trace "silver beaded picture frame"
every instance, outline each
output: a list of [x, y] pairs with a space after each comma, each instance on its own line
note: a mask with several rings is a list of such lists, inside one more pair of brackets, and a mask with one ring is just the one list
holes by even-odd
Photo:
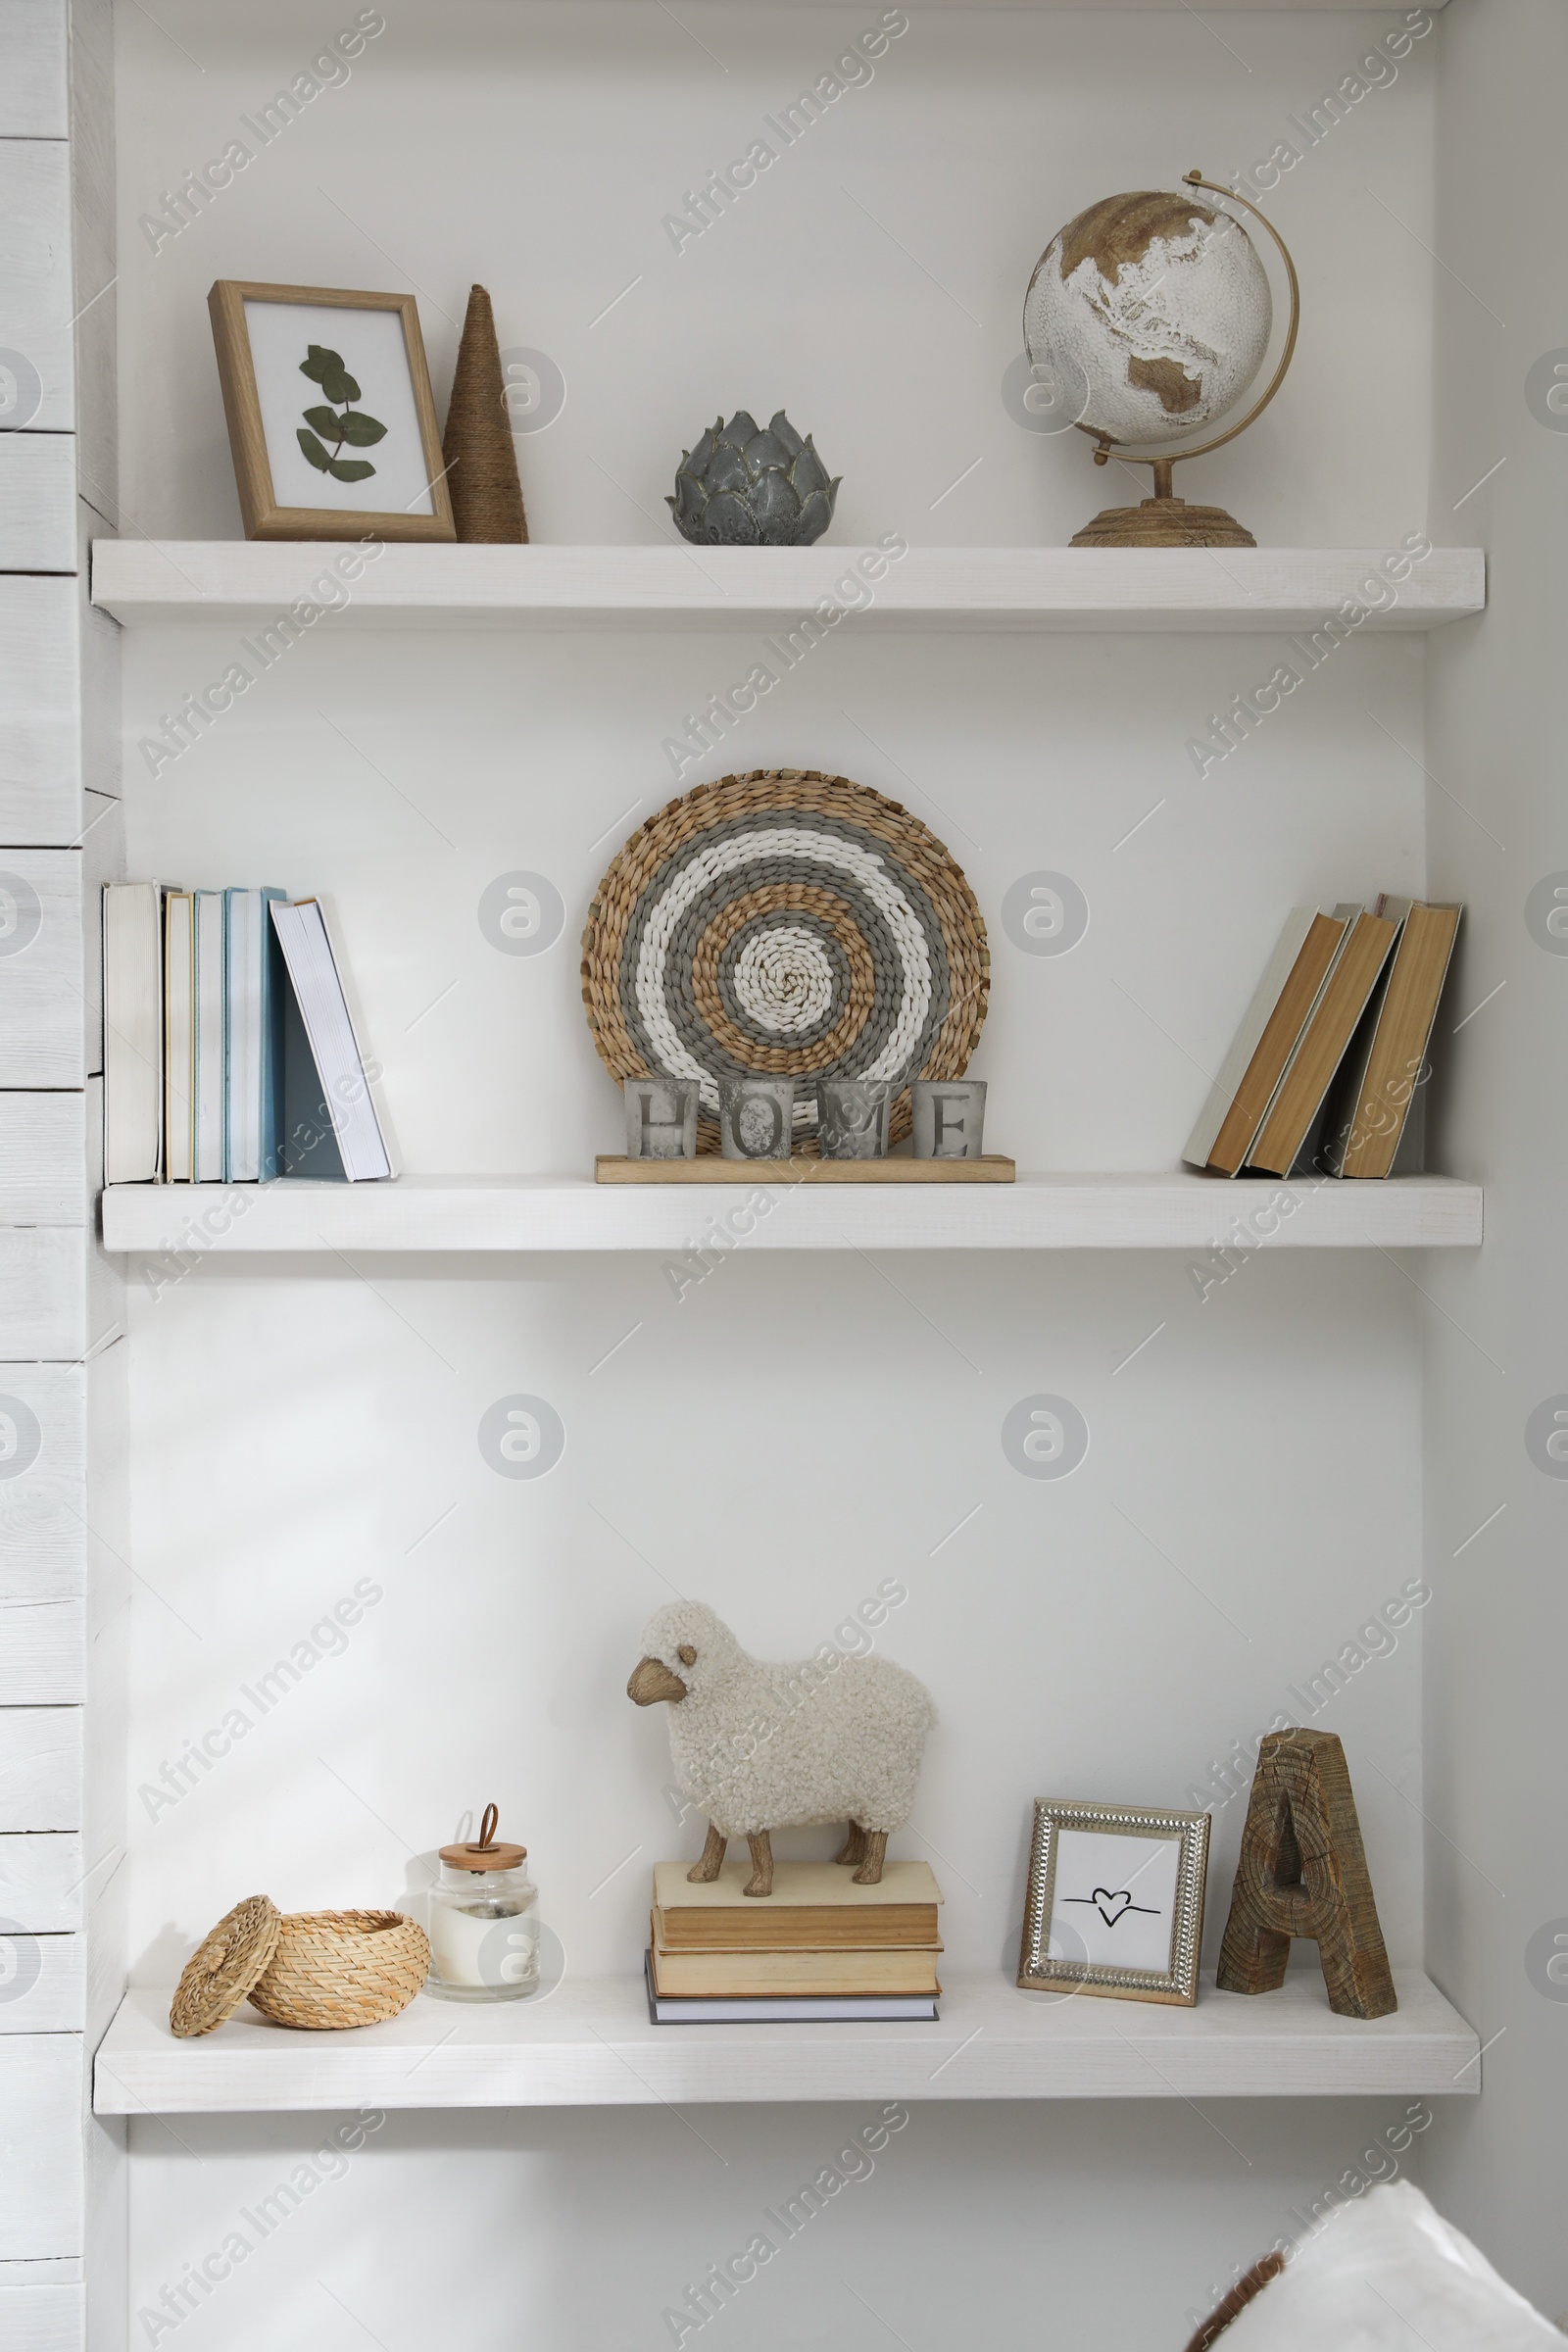
[[1196, 2003], [1203, 1917], [1210, 1815], [1044, 1798], [1037, 1801], [1018, 1980], [1021, 1988], [1191, 2006]]

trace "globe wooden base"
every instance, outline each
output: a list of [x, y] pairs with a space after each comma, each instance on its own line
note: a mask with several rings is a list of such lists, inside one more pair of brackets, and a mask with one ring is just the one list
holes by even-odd
[[1255, 539], [1221, 508], [1191, 504], [1175, 496], [1152, 498], [1134, 506], [1104, 510], [1071, 539], [1071, 547], [1254, 547]]

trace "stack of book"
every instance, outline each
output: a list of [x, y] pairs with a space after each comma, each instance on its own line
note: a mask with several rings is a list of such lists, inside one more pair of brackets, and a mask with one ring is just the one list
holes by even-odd
[[236, 1183], [292, 1175], [361, 1180], [393, 1174], [385, 1127], [374, 1096], [375, 1065], [363, 1054], [350, 1006], [347, 967], [333, 946], [325, 909], [316, 898], [291, 904], [282, 890], [264, 888], [184, 891], [152, 882], [107, 886], [103, 905], [105, 1181]]
[[712, 1883], [692, 1884], [686, 1863], [660, 1863], [655, 1867], [650, 1945], [646, 1965], [650, 2017], [655, 2024], [788, 2021], [926, 2020], [937, 2018], [940, 1889], [928, 1866], [916, 1861], [887, 1862], [879, 1886], [858, 1886], [849, 1868], [835, 1863], [776, 1863], [770, 1896], [746, 1897], [749, 1863], [727, 1862]]
[[1368, 1179], [1421, 1168], [1427, 1053], [1462, 909], [1455, 904], [1427, 905], [1385, 895], [1370, 908], [1343, 902], [1329, 915], [1310, 906], [1294, 908], [1183, 1155], [1188, 1164], [1229, 1176], [1312, 1170], [1336, 1177]]

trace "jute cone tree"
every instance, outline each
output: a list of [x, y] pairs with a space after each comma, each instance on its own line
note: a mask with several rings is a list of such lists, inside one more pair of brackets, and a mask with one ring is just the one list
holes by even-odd
[[450, 401], [442, 450], [459, 543], [526, 544], [528, 533], [490, 299], [485, 287], [471, 286]]

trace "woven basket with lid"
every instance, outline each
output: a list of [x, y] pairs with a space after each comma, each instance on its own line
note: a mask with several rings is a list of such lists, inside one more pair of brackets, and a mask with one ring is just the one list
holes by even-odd
[[429, 1944], [423, 1928], [397, 1912], [358, 1910], [283, 1916], [273, 1957], [249, 1994], [250, 2003], [276, 2024], [305, 2029], [341, 2029], [375, 2023], [395, 2016], [419, 1992], [429, 1968]]
[[171, 2030], [180, 2038], [207, 2034], [232, 2016], [246, 1998], [274, 2023], [305, 2029], [353, 2028], [397, 2016], [422, 1987], [429, 1966], [429, 1945], [424, 1930], [415, 1921], [393, 1911], [353, 1911], [280, 1915], [267, 1896], [254, 1896], [240, 1903], [210, 1933], [185, 1968], [171, 2009]]

